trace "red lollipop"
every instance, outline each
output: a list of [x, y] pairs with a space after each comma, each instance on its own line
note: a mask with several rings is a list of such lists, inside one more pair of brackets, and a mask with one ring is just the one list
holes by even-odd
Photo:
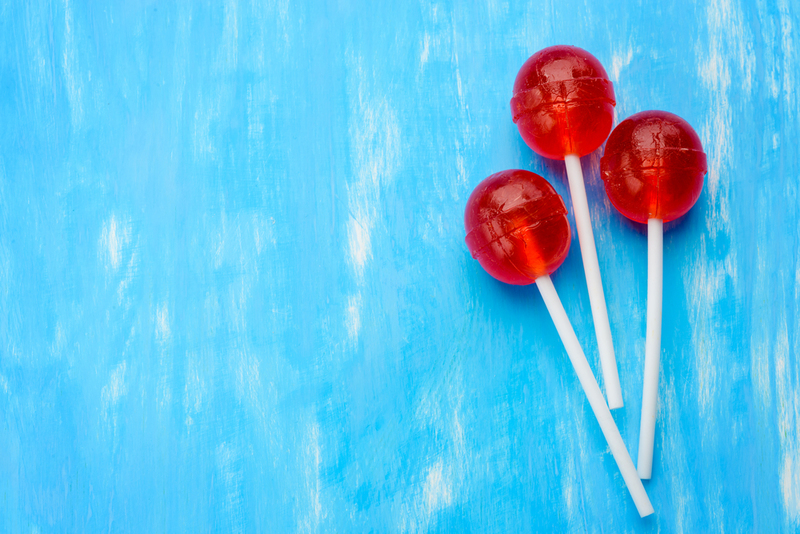
[[652, 513], [653, 509], [633, 463], [576, 336], [549, 275], [562, 264], [568, 252], [570, 243], [570, 231], [563, 200], [543, 177], [524, 170], [508, 170], [491, 175], [477, 186], [468, 200], [465, 213], [466, 241], [472, 255], [494, 278], [507, 283], [520, 285], [536, 283], [590, 404], [639, 513], [643, 517]]
[[511, 104], [513, 120], [517, 125], [524, 140], [536, 153], [551, 159], [562, 159], [568, 155], [584, 156], [592, 152], [602, 145], [612, 128], [615, 102], [613, 86], [600, 62], [588, 52], [577, 47], [561, 45], [545, 48], [532, 55], [521, 68], [515, 80]]
[[574, 211], [600, 357], [609, 405], [612, 409], [622, 407], [623, 403], [607, 311], [591, 223], [582, 171], [579, 158], [596, 150], [605, 140], [612, 128], [615, 99], [612, 85], [604, 69], [598, 60], [586, 51], [573, 46], [553, 46], [539, 51], [529, 58], [521, 68], [515, 80], [511, 105], [513, 119], [526, 143], [536, 152], [544, 157], [565, 160]]
[[648, 225], [648, 294], [643, 395], [638, 458], [638, 474], [644, 479], [651, 478], [660, 357], [663, 271], [663, 221], [670, 221], [685, 214], [696, 202], [701, 192], [707, 168], [706, 158], [698, 135], [686, 121], [673, 114], [661, 111], [646, 111], [634, 115], [620, 123], [610, 135], [601, 162], [601, 171], [606, 191], [613, 205], [626, 217]]
[[471, 194], [465, 216], [466, 242], [474, 258], [495, 278], [508, 284], [525, 285], [533, 283], [537, 278], [550, 274], [560, 266], [566, 257], [571, 237], [566, 208], [562, 199], [548, 182], [531, 172], [520, 170], [508, 170], [494, 174], [479, 184]]

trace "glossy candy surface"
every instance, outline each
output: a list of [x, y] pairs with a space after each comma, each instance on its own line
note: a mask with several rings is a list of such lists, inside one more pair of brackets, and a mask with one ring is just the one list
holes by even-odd
[[570, 243], [570, 228], [566, 215], [567, 211], [562, 199], [545, 179], [531, 172], [522, 170], [507, 170], [492, 175], [480, 183], [472, 193], [467, 203], [465, 214], [466, 242], [472, 255], [490, 275], [499, 280], [511, 284], [524, 285], [533, 283], [537, 277], [549, 274], [556, 270], [566, 258]]
[[511, 105], [513, 119], [526, 143], [538, 154], [553, 159], [562, 159], [568, 154], [586, 155], [597, 149], [605, 140], [613, 126], [613, 109], [615, 102], [613, 87], [603, 67], [596, 58], [584, 50], [573, 46], [558, 45], [546, 48], [535, 53], [524, 63], [515, 80]]
[[609, 199], [622, 214], [633, 220], [643, 223], [652, 218], [670, 221], [683, 215], [695, 204], [702, 190], [707, 164], [700, 140], [693, 128], [684, 120], [676, 115], [661, 111], [645, 111], [634, 115], [621, 122], [610, 135], [601, 162], [601, 173]]

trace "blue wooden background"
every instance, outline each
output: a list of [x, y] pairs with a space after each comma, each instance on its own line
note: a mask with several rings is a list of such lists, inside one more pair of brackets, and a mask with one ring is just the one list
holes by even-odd
[[[609, 2], [607, 7], [584, 2], [388, 3], [333, 1], [112, 2], [13, 0], [0, 2], [0, 532], [797, 532], [800, 527], [800, 150], [800, 6], [791, 1]], [[652, 108], [676, 112], [696, 127], [710, 159], [706, 186], [697, 206], [665, 235], [665, 304], [661, 394], [653, 480], [646, 484], [657, 515], [639, 520], [536, 289], [505, 286], [487, 276], [466, 250], [462, 218], [467, 196], [481, 179], [502, 169], [525, 168], [542, 174], [567, 196], [563, 164], [541, 160], [524, 145], [511, 121], [509, 103], [516, 70], [533, 51], [559, 43], [579, 45], [599, 57], [616, 86], [616, 120]], [[626, 406], [614, 415], [631, 452], [637, 449], [646, 293], [646, 235], [615, 212], [601, 190], [598, 152], [583, 159]], [[579, 250], [577, 244], [553, 279], [595, 370], [599, 368]]]

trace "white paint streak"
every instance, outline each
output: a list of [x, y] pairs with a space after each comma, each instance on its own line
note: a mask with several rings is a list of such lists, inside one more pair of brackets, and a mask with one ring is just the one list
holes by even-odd
[[123, 279], [119, 282], [117, 290], [118, 302], [121, 306], [125, 300], [125, 294], [128, 287], [138, 271], [139, 262], [137, 253], [133, 252], [127, 265], [126, 273]]
[[236, 69], [238, 62], [238, 2], [229, 0], [225, 2], [225, 16], [220, 47], [220, 64], [219, 66], [221, 71], [230, 71]]
[[260, 405], [259, 401], [261, 385], [260, 376], [260, 363], [258, 359], [241, 350], [239, 356], [236, 370], [237, 386], [237, 395], [240, 400], [245, 400], [257, 409]]
[[800, 442], [798, 442], [798, 428], [800, 428], [800, 389], [797, 382], [797, 375], [792, 366], [788, 327], [784, 316], [777, 333], [774, 349], [775, 367], [775, 374], [778, 415], [778, 433], [781, 443], [782, 466], [780, 474], [780, 484], [785, 510], [790, 521], [795, 524], [800, 518]]
[[793, 38], [795, 37], [792, 21], [792, 13], [789, 6], [788, 0], [778, 1], [778, 8], [780, 15], [781, 36], [783, 67], [782, 70], [783, 77], [782, 84], [783, 93], [786, 104], [787, 118], [794, 118], [797, 113], [798, 100], [797, 99], [795, 77], [797, 70], [797, 61], [795, 54]]
[[697, 377], [697, 394], [702, 417], [711, 417], [713, 413], [713, 401], [717, 396], [719, 378], [713, 345], [707, 334], [718, 304], [725, 296], [725, 282], [727, 274], [724, 263], [710, 260], [706, 251], [708, 237], [700, 234], [697, 246], [694, 250], [694, 257], [686, 263], [681, 275], [687, 282], [685, 307], [689, 312], [692, 331], [692, 342], [689, 346], [694, 353]]
[[206, 395], [206, 389], [205, 382], [201, 375], [197, 357], [191, 353], [187, 353], [186, 358], [186, 372], [184, 392], [184, 408], [186, 415], [185, 423], [188, 429], [194, 424], [194, 418], [202, 411], [203, 400]]
[[117, 293], [118, 304], [122, 306], [126, 304], [126, 291], [136, 275], [139, 267], [139, 256], [136, 251], [138, 244], [132, 247], [133, 236], [132, 225], [130, 220], [112, 215], [103, 224], [100, 234], [98, 249], [101, 260], [104, 264], [108, 276], [117, 275], [120, 267], [125, 261], [128, 254], [127, 262], [124, 276], [118, 278]]
[[378, 219], [383, 189], [392, 182], [400, 161], [400, 132], [395, 112], [385, 95], [373, 95], [371, 75], [361, 66], [361, 60], [350, 57], [348, 61], [350, 73], [350, 86], [354, 85], [357, 98], [351, 104], [354, 109], [354, 120], [350, 123], [351, 154], [355, 176], [348, 184], [348, 205], [351, 215], [348, 225], [348, 239], [350, 250], [350, 261], [359, 279], [363, 278], [365, 266], [372, 253], [372, 242], [371, 233]]
[[[565, 512], [565, 516], [569, 518], [569, 530], [577, 532], [585, 525], [583, 521], [584, 493], [585, 489], [582, 484], [575, 482], [581, 479], [581, 471], [589, 471], [596, 468], [599, 458], [598, 451], [592, 446], [590, 451], [587, 446], [589, 441], [586, 430], [586, 421], [582, 417], [559, 420], [556, 433], [562, 441], [566, 435], [571, 437], [561, 449], [556, 451], [559, 471], [563, 471], [560, 477]], [[570, 395], [564, 399], [564, 413], [581, 413], [580, 405], [584, 402], [585, 397], [581, 391], [578, 395]]]
[[156, 318], [157, 322], [156, 327], [156, 334], [158, 340], [165, 341], [171, 337], [171, 332], [169, 324], [169, 312], [166, 304], [162, 303], [157, 307]]
[[423, 37], [423, 41], [422, 50], [420, 58], [420, 67], [423, 68], [427, 63], [429, 59], [431, 38], [429, 34], [426, 33]]
[[220, 222], [216, 237], [216, 245], [214, 249], [214, 265], [215, 269], [221, 268], [224, 257], [226, 240], [228, 232], [227, 215], [224, 209], [223, 209], [220, 215]]
[[59, 320], [56, 325], [54, 338], [52, 343], [50, 349], [51, 354], [59, 358], [61, 357], [66, 346], [66, 335], [64, 331], [64, 327], [61, 321]]
[[[401, 136], [396, 114], [387, 97], [373, 87], [379, 82], [373, 79], [372, 70], [363, 68], [361, 59], [348, 55], [348, 83], [353, 113], [349, 129], [352, 163], [355, 177], [347, 183], [349, 218], [346, 224], [348, 238], [349, 262], [354, 272], [358, 285], [363, 285], [367, 265], [372, 256], [372, 232], [378, 223], [384, 188], [392, 183], [400, 163]], [[360, 321], [353, 322], [353, 317], [360, 317], [361, 297], [359, 293], [351, 298], [348, 305], [348, 331], [357, 334], [356, 326], [360, 327]], [[353, 308], [353, 303], [358, 304], [357, 308]]]
[[[458, 52], [458, 36], [455, 23], [452, 27], [452, 62], [456, 79], [456, 88], [463, 144], [464, 149], [472, 149], [474, 145], [474, 136], [470, 127], [472, 123], [467, 102], [466, 102], [460, 68]], [[462, 143], [456, 138], [455, 140], [458, 170], [457, 180], [453, 180], [450, 188], [452, 201], [459, 201], [463, 191], [467, 189], [467, 178], [464, 165]]]
[[[764, 319], [764, 311], [767, 306], [767, 297], [771, 292], [770, 285], [773, 279], [771, 266], [773, 262], [771, 249], [765, 247], [754, 247], [753, 274], [754, 279], [752, 288], [753, 304], [750, 313], [755, 320], [751, 321], [750, 336], [750, 365], [751, 379], [754, 390], [754, 399], [756, 406], [760, 411], [759, 415], [765, 423], [768, 419], [772, 402], [772, 387], [770, 370], [772, 358], [772, 347], [774, 336], [771, 321]], [[757, 217], [754, 221], [753, 232], [764, 239], [773, 232], [772, 221], [765, 217]], [[769, 211], [770, 201], [769, 195], [757, 195], [754, 201], [753, 208], [756, 213], [765, 213]]]
[[82, 99], [83, 85], [80, 75], [81, 71], [77, 55], [77, 48], [74, 41], [72, 12], [69, 0], [65, 0], [64, 5], [64, 39], [63, 68], [68, 98], [70, 105], [72, 124], [73, 128], [78, 128], [81, 124], [84, 114]]
[[[710, 217], [723, 222], [726, 229], [729, 221], [728, 197], [722, 193], [727, 189], [727, 182], [720, 182], [720, 170], [733, 158], [731, 97], [732, 77], [736, 80], [735, 88], [747, 94], [751, 93], [755, 61], [752, 37], [744, 20], [744, 16], [730, 0], [713, 0], [708, 8], [709, 42], [700, 55], [703, 59], [698, 63], [698, 73], [709, 92], [710, 111], [701, 132], [705, 150], [708, 156], [709, 169], [707, 187], [713, 201]], [[717, 225], [711, 225], [712, 236], [716, 235]]]
[[276, 223], [273, 217], [266, 218], [262, 217], [257, 213], [253, 215], [252, 222], [253, 236], [257, 254], [260, 255], [264, 250], [266, 244], [268, 243], [274, 247], [277, 243], [274, 232], [274, 228]]
[[322, 487], [321, 474], [322, 453], [320, 443], [320, 427], [316, 421], [309, 425], [305, 447], [305, 485], [306, 495], [305, 504], [308, 509], [308, 514], [300, 520], [299, 531], [308, 533], [320, 531], [320, 526], [324, 517], [321, 501], [321, 491]]
[[452, 503], [452, 497], [451, 484], [448, 476], [444, 472], [444, 463], [440, 460], [430, 467], [427, 474], [423, 489], [423, 497], [425, 505], [425, 511], [429, 516]]
[[700, 235], [694, 256], [687, 262], [682, 274], [686, 281], [687, 295], [686, 309], [691, 313], [692, 334], [697, 366], [699, 402], [703, 417], [710, 417], [714, 412], [713, 400], [717, 398], [719, 379], [714, 353], [715, 340], [707, 335], [721, 300], [727, 297], [726, 286], [729, 279], [735, 284], [737, 279], [735, 246], [730, 247], [731, 252], [721, 259], [714, 259], [705, 252], [720, 236], [731, 236], [730, 183], [726, 173], [734, 166], [735, 156], [733, 142], [733, 112], [730, 105], [734, 91], [751, 92], [755, 61], [752, 36], [741, 12], [730, 0], [713, 0], [708, 7], [709, 41], [699, 52], [698, 73], [708, 91], [709, 111], [699, 132], [708, 158], [708, 172], [706, 180], [707, 209], [705, 223], [708, 233]]
[[346, 319], [345, 321], [350, 341], [357, 342], [361, 327], [361, 318], [360, 314], [361, 306], [361, 296], [359, 294], [348, 297], [348, 303], [346, 313]]
[[611, 80], [618, 83], [622, 70], [631, 63], [633, 56], [633, 49], [629, 47], [625, 52], [616, 52], [612, 55], [612, 59]]
[[101, 407], [104, 420], [108, 423], [110, 418], [113, 431], [116, 437], [117, 432], [117, 422], [116, 407], [119, 401], [127, 392], [127, 385], [125, 379], [127, 367], [127, 363], [124, 359], [112, 372], [108, 381], [101, 391]]
[[[775, 266], [780, 264], [782, 272], [789, 264], [784, 257], [776, 264], [774, 247], [756, 246], [754, 252], [756, 259], [755, 266], [754, 301], [750, 312], [753, 318], [753, 340], [751, 359], [751, 373], [756, 407], [759, 411], [760, 425], [771, 421], [771, 416], [777, 412], [779, 450], [779, 488], [788, 531], [796, 531], [800, 520], [800, 386], [796, 360], [798, 346], [791, 347], [790, 339], [800, 340], [800, 332], [788, 317], [791, 307], [786, 287], [794, 282], [794, 303], [798, 302], [800, 283], [800, 270], [795, 273], [794, 280], [776, 273]], [[773, 115], [765, 117], [771, 137], [765, 136], [766, 159], [779, 163], [779, 171], [784, 171], [785, 156], [792, 150], [787, 143], [792, 143], [792, 135], [784, 130], [785, 126], [796, 123], [798, 100], [796, 85], [797, 61], [795, 50], [796, 31], [793, 27], [793, 13], [786, 0], [773, 4], [758, 2], [764, 51], [764, 70], [771, 103], [765, 104], [773, 110]], [[772, 182], [774, 187], [764, 189], [765, 193], [757, 196], [757, 203], [752, 208], [756, 214], [768, 212], [774, 204], [774, 195], [784, 195], [785, 206], [796, 206], [796, 176], [785, 175]], [[774, 240], [774, 221], [767, 217], [755, 217], [756, 235], [759, 243]], [[788, 227], [783, 233], [788, 238], [793, 232]], [[770, 362], [774, 363], [773, 374], [770, 374]]]
[[155, 338], [160, 348], [159, 367], [161, 374], [157, 388], [157, 398], [161, 407], [166, 409], [170, 405], [172, 397], [172, 392], [169, 381], [173, 365], [171, 354], [171, 343], [172, 339], [170, 326], [169, 311], [166, 303], [162, 303], [157, 306], [155, 317]]
[[31, 79], [39, 82], [40, 89], [45, 90], [52, 87], [52, 65], [50, 65], [50, 46], [48, 42], [48, 28], [45, 26], [47, 22], [40, 17], [32, 16], [27, 16], [25, 22], [25, 34], [27, 49], [29, 55], [28, 64], [31, 74]]
[[131, 236], [131, 227], [129, 221], [118, 221], [116, 216], [112, 215], [103, 225], [101, 232], [100, 243], [100, 247], [102, 252], [105, 257], [107, 270], [111, 270], [116, 271], [120, 264], [124, 248], [129, 244]]
[[800, 517], [800, 451], [794, 455], [784, 455], [783, 466], [781, 472], [781, 489], [784, 501], [784, 505], [787, 513], [791, 521], [796, 523]]
[[370, 223], [362, 218], [361, 220], [351, 217], [347, 222], [348, 231], [350, 254], [351, 262], [359, 278], [363, 278], [365, 267], [368, 259], [371, 259], [371, 237], [370, 228], [364, 226], [364, 223]]
[[212, 160], [216, 153], [216, 148], [210, 132], [212, 122], [218, 115], [218, 106], [213, 103], [206, 104], [201, 96], [201, 104], [197, 106], [197, 111], [195, 112], [193, 124], [193, 156], [199, 160], [204, 159], [200, 156], [207, 156]]
[[[431, 525], [435, 524], [436, 515], [443, 510], [461, 501], [464, 494], [465, 479], [480, 478], [485, 474], [474, 472], [470, 467], [482, 462], [466, 446], [464, 429], [461, 422], [461, 410], [465, 396], [460, 365], [453, 365], [443, 374], [438, 374], [427, 387], [423, 387], [424, 392], [418, 399], [414, 411], [414, 420], [420, 429], [447, 438], [440, 451], [419, 473], [420, 484], [408, 488], [399, 520], [401, 531], [428, 531]], [[484, 453], [493, 458], [501, 467], [506, 464], [499, 458], [506, 457], [509, 445], [506, 435], [492, 442], [499, 449]], [[501, 410], [504, 414], [509, 409], [506, 404]]]
[[768, 338], [769, 334], [766, 330], [765, 325], [757, 325], [757, 331], [758, 337], [756, 338], [756, 331], [751, 338], [752, 345], [751, 352], [751, 376], [756, 395], [756, 399], [759, 403], [759, 406], [762, 410], [762, 415], [766, 415], [766, 410], [769, 409], [772, 403], [771, 393], [770, 360], [772, 341]]
[[[461, 144], [456, 138], [455, 142], [456, 148], [456, 162], [457, 178], [456, 182], [462, 186], [466, 186], [467, 182], [467, 174], [465, 162]], [[440, 195], [440, 198], [443, 198], [443, 195]]]

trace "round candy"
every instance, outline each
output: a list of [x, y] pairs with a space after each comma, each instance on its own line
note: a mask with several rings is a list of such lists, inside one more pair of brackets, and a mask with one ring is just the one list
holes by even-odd
[[601, 162], [601, 174], [609, 200], [624, 216], [644, 224], [651, 218], [669, 221], [684, 215], [696, 202], [702, 190], [708, 163], [698, 135], [686, 121], [676, 115], [661, 111], [646, 111], [636, 114], [621, 122], [609, 136]]
[[560, 45], [546, 48], [536, 53], [527, 60], [518, 73], [514, 85], [514, 95], [511, 101], [512, 116], [525, 142], [538, 154], [553, 159], [561, 159], [570, 154], [581, 156], [591, 153], [603, 143], [611, 130], [613, 123], [613, 109], [615, 102], [613, 87], [603, 67], [596, 58], [584, 50], [576, 47]]
[[562, 199], [545, 179], [538, 175], [524, 170], [508, 170], [491, 175], [477, 186], [468, 200], [465, 213], [466, 243], [472, 255], [490, 275], [503, 282], [519, 285], [532, 284], [538, 277], [552, 273], [562, 264], [568, 252], [571, 237], [566, 208]]

